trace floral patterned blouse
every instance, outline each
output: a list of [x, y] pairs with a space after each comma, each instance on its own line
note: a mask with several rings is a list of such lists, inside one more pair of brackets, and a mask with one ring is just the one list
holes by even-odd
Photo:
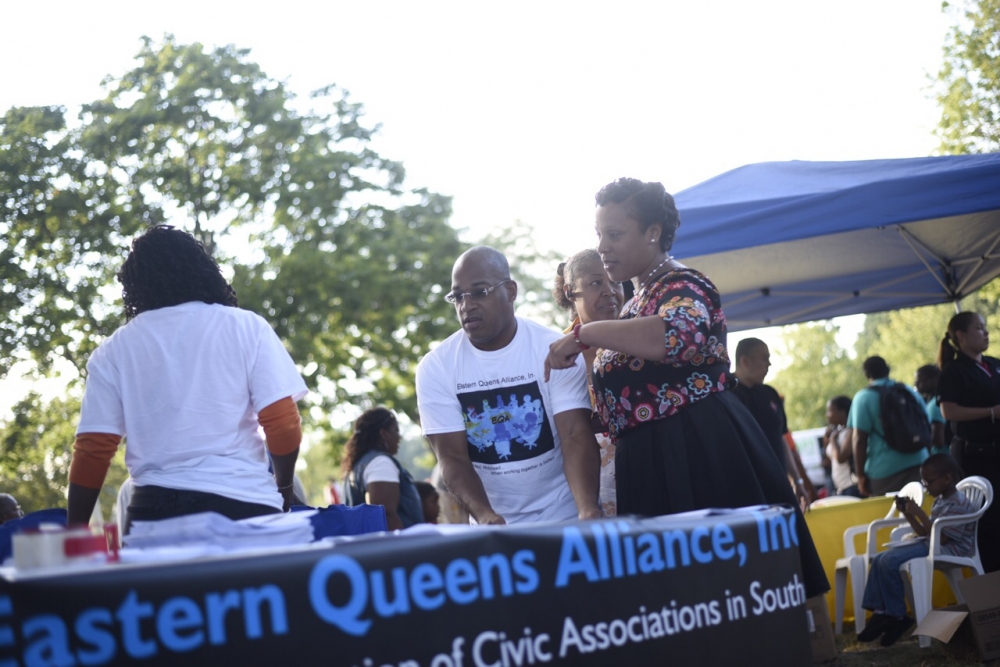
[[665, 324], [665, 346], [668, 354], [663, 361], [650, 361], [612, 350], [599, 349], [595, 358], [592, 377], [597, 414], [613, 439], [644, 422], [670, 417], [686, 406], [732, 387], [735, 383], [729, 371], [730, 362], [726, 348], [726, 323], [717, 289], [706, 277], [694, 270], [686, 268], [665, 273], [637, 293], [624, 307], [620, 319], [651, 316], [661, 317]]

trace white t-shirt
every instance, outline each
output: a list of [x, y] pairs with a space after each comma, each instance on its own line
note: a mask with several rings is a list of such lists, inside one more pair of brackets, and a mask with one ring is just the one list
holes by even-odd
[[474, 468], [481, 479], [492, 508], [509, 523], [573, 519], [577, 517], [576, 505], [564, 474], [562, 449], [553, 415], [569, 410], [591, 408], [582, 354], [572, 368], [552, 372], [549, 383], [544, 382], [544, 362], [552, 342], [563, 335], [531, 321], [517, 317], [517, 331], [511, 343], [499, 351], [482, 351], [472, 346], [463, 330], [455, 333], [420, 361], [416, 375], [418, 410], [425, 435], [463, 431], [467, 434], [469, 454]]
[[77, 433], [114, 433], [126, 437], [126, 464], [136, 486], [152, 485], [213, 493], [242, 501], [282, 508], [282, 500], [271, 474], [256, 415], [261, 409], [287, 396], [299, 401], [308, 391], [287, 351], [266, 321], [252, 312], [228, 306], [191, 302], [141, 313], [101, 344], [88, 361], [88, 375]]
[[400, 483], [400, 477], [399, 470], [391, 459], [388, 454], [383, 456], [377, 456], [372, 459], [365, 468], [363, 475], [363, 482], [366, 489], [371, 482], [385, 482]]

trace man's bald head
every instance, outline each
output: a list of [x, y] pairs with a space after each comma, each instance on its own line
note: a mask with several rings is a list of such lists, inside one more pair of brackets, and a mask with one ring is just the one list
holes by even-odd
[[510, 279], [509, 264], [503, 254], [494, 248], [478, 246], [463, 253], [456, 261], [453, 268], [451, 293], [455, 298], [456, 314], [471, 343], [479, 349], [489, 351], [503, 348], [511, 342], [517, 330], [514, 304], [517, 294], [517, 283]]
[[510, 278], [510, 272], [508, 260], [499, 250], [486, 246], [476, 246], [463, 253], [455, 262], [453, 269], [453, 276], [464, 266], [476, 266], [487, 277], [495, 283]]

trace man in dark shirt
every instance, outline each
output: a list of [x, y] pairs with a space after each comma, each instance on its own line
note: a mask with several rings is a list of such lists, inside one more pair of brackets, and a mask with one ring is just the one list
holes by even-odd
[[803, 470], [786, 443], [787, 423], [782, 399], [776, 390], [762, 383], [770, 366], [770, 355], [767, 343], [757, 338], [745, 338], [738, 343], [735, 353], [735, 375], [739, 382], [733, 392], [746, 406], [763, 431], [779, 460], [794, 483], [796, 494], [801, 501], [807, 502], [812, 496]]

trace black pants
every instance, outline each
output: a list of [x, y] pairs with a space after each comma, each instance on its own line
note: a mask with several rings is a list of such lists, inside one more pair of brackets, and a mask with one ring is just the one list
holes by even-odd
[[126, 514], [126, 520], [122, 535], [127, 535], [133, 521], [154, 521], [203, 512], [213, 511], [235, 520], [276, 513], [281, 513], [280, 509], [270, 506], [241, 501], [211, 493], [154, 486], [135, 486]]
[[804, 582], [808, 598], [825, 593], [830, 587], [814, 544], [782, 464], [757, 423], [742, 402], [731, 391], [723, 391], [687, 406], [673, 416], [645, 423], [619, 436], [615, 456], [618, 515], [658, 516], [714, 507], [735, 508], [764, 504], [785, 504], [795, 509]]

